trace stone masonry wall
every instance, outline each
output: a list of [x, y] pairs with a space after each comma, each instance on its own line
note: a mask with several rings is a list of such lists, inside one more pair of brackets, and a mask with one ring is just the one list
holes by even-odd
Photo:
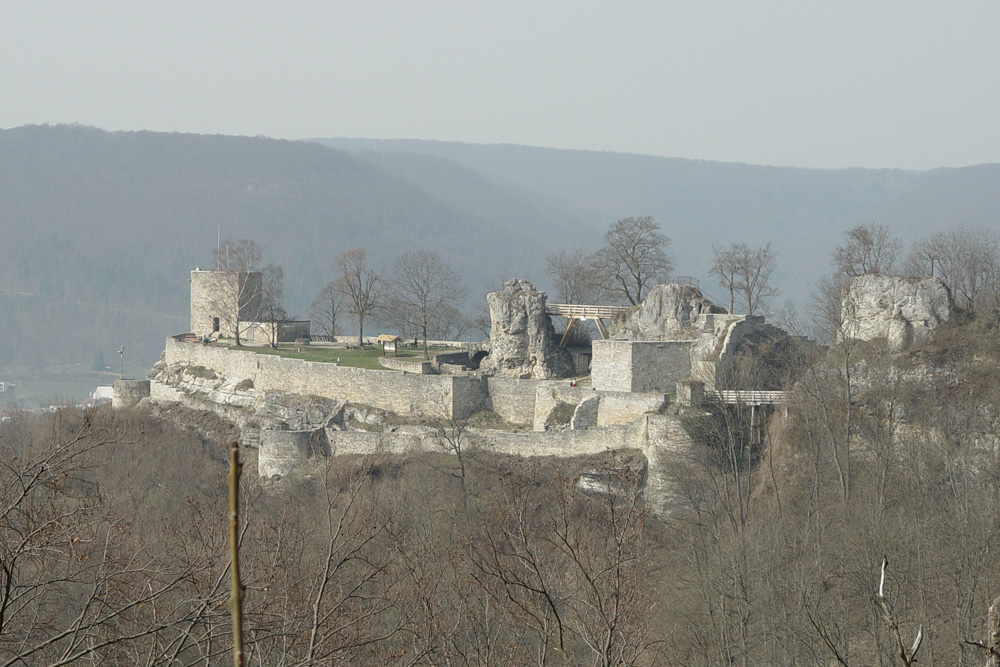
[[[606, 450], [643, 446], [639, 439], [643, 432], [642, 428], [628, 428], [623, 426], [597, 430], [562, 431], [519, 433], [489, 429], [470, 429], [467, 433], [469, 445], [488, 449], [498, 453], [525, 456], [573, 456], [600, 453]], [[333, 454], [405, 453], [411, 451], [442, 450], [439, 438], [434, 433], [396, 432], [376, 433], [364, 431], [330, 431], [328, 434]]]
[[534, 421], [536, 393], [535, 386], [544, 381], [532, 380], [520, 380], [491, 376], [486, 379], [488, 398], [488, 407], [501, 416], [505, 421], [515, 424], [531, 425]]
[[533, 420], [533, 431], [544, 431], [546, 422], [552, 410], [560, 403], [567, 403], [573, 405], [577, 405], [590, 396], [596, 395], [596, 390], [590, 387], [572, 387], [566, 380], [557, 382], [544, 382], [536, 387], [535, 396], [535, 408]]
[[648, 413], [657, 413], [668, 403], [668, 397], [661, 393], [635, 393], [613, 392], [600, 392], [600, 403], [598, 407], [597, 426], [601, 427], [626, 424], [636, 421]]
[[[689, 458], [695, 447], [676, 415], [648, 415], [627, 425], [596, 429], [519, 433], [486, 429], [468, 429], [466, 446], [486, 449], [496, 453], [517, 456], [553, 456], [558, 457], [592, 455], [620, 449], [636, 449], [642, 451], [648, 462], [645, 497], [654, 513], [665, 516], [686, 502], [669, 474], [674, 465]], [[306, 466], [317, 461], [316, 448], [311, 442], [320, 432], [328, 443], [327, 454], [332, 455], [355, 454], [400, 454], [423, 451], [444, 451], [443, 443], [433, 429], [415, 427], [392, 432], [344, 431], [326, 428], [310, 436], [303, 432], [277, 431], [263, 431], [259, 456], [262, 477], [271, 474], [287, 474], [299, 466]]]
[[265, 478], [277, 475], [286, 475], [314, 455], [311, 445], [312, 432], [270, 429], [263, 429], [260, 433], [260, 453], [258, 457], [258, 475]]
[[[459, 417], [469, 416], [486, 403], [486, 385], [473, 378], [458, 376], [419, 375], [386, 370], [373, 370], [339, 366], [335, 364], [303, 361], [228, 349], [216, 346], [181, 342], [168, 337], [163, 361], [168, 365], [196, 365], [209, 368], [231, 380], [250, 379], [259, 392], [277, 391], [366, 404], [405, 415], [441, 416], [442, 412]], [[464, 382], [456, 393], [454, 386]]]
[[150, 396], [150, 380], [120, 379], [116, 379], [113, 383], [113, 389], [112, 404], [114, 409], [118, 409], [128, 407], [135, 407], [141, 400]]
[[[601, 453], [611, 449], [645, 449], [649, 447], [659, 447], [677, 453], [690, 453], [693, 444], [681, 426], [678, 418], [671, 415], [647, 415], [633, 423], [599, 429], [575, 430], [517, 433], [490, 429], [469, 429], [467, 433], [469, 445], [499, 453], [520, 456], [575, 456]], [[442, 449], [439, 437], [429, 430], [419, 431], [377, 433], [365, 431], [340, 431], [328, 430], [327, 434], [333, 454], [401, 453]], [[260, 456], [267, 456], [263, 450]]]
[[379, 365], [384, 368], [419, 374], [429, 374], [432, 370], [432, 362], [428, 360], [422, 360], [416, 361], [396, 358], [394, 357], [384, 356], [379, 358]]
[[632, 381], [632, 342], [620, 340], [594, 340], [592, 343], [593, 355], [591, 363], [591, 378], [593, 387], [608, 391], [631, 391]]
[[233, 312], [236, 308], [238, 295], [245, 297], [240, 300], [240, 319], [246, 321], [255, 319], [260, 310], [260, 299], [262, 275], [259, 271], [244, 272], [210, 271], [195, 270], [190, 273], [190, 327], [192, 332], [201, 336], [213, 334], [213, 318], [218, 317], [220, 321], [220, 333], [227, 335], [234, 335]]
[[691, 377], [691, 341], [646, 341], [594, 340], [593, 345], [593, 356], [591, 374], [593, 386], [599, 390], [629, 392], [668, 392], [674, 389], [677, 381]]
[[451, 379], [452, 413], [455, 418], [463, 418], [471, 416], [477, 412], [488, 409], [490, 405], [489, 386], [486, 379], [482, 376], [443, 376]]
[[665, 341], [661, 342], [634, 342], [632, 363], [633, 381], [632, 392], [646, 392], [650, 391], [663, 392], [674, 391], [677, 380], [689, 378], [691, 374], [690, 342], [682, 341]]
[[[406, 432], [393, 432], [343, 431], [329, 430], [327, 434], [333, 455], [348, 454], [370, 455], [383, 453], [388, 454], [404, 454], [411, 451], [422, 451], [443, 450], [439, 437], [434, 433]], [[260, 456], [265, 456], [266, 452], [262, 451]]]
[[598, 399], [596, 426], [601, 427], [627, 424], [641, 418], [648, 413], [655, 413], [660, 411], [669, 400], [665, 393], [638, 393], [601, 391], [586, 387], [573, 387], [564, 382], [545, 382], [537, 387], [535, 394], [535, 413], [533, 423], [533, 431], [544, 431], [546, 421], [551, 411], [560, 403], [578, 405], [587, 398], [592, 396]]

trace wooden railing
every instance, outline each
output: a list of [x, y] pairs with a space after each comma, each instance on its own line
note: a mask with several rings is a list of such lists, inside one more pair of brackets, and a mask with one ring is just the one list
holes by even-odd
[[792, 392], [780, 391], [748, 390], [721, 390], [709, 394], [709, 398], [713, 398], [720, 403], [731, 404], [760, 405], [771, 404], [787, 404], [790, 398]]
[[619, 306], [610, 306], [563, 304], [552, 303], [546, 305], [546, 314], [552, 316], [560, 316], [569, 318], [580, 319], [584, 318], [592, 319], [612, 318], [617, 315], [629, 311], [631, 307]]

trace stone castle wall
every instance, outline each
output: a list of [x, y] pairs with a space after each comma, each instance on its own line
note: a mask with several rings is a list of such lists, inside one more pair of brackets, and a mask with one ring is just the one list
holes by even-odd
[[[576, 456], [602, 453], [610, 449], [644, 449], [652, 446], [663, 447], [679, 452], [690, 452], [693, 444], [675, 415], [647, 415], [635, 422], [599, 429], [515, 433], [508, 431], [488, 429], [467, 429], [466, 434], [466, 446], [490, 450], [497, 453], [519, 456]], [[326, 434], [332, 454], [363, 454], [388, 453], [401, 454], [413, 451], [445, 451], [444, 444], [437, 434], [429, 429], [398, 432], [381, 432], [328, 430]], [[272, 456], [267, 439], [262, 437], [260, 457], [264, 460]], [[284, 439], [275, 444], [275, 454], [280, 456], [287, 445]], [[299, 438], [296, 442], [303, 448], [305, 439]]]
[[533, 424], [536, 408], [536, 387], [544, 382], [539, 380], [521, 380], [491, 376], [486, 378], [487, 393], [489, 398], [488, 407], [501, 416], [504, 420], [513, 424], [528, 425]]
[[117, 379], [113, 381], [112, 400], [112, 405], [114, 409], [134, 407], [143, 399], [150, 396], [151, 388], [150, 380], [122, 379]]
[[252, 381], [255, 394], [281, 392], [363, 404], [405, 415], [464, 418], [482, 410], [492, 410], [509, 423], [531, 426], [540, 432], [550, 411], [560, 402], [577, 405], [589, 395], [600, 396], [597, 426], [627, 423], [661, 407], [666, 401], [664, 394], [597, 391], [586, 387], [573, 387], [566, 381], [521, 380], [473, 375], [431, 375], [409, 374], [398, 371], [364, 369], [264, 355], [217, 346], [183, 342], [169, 337], [166, 344], [164, 363], [169, 366], [202, 366], [225, 378], [230, 385], [248, 379]]
[[658, 412], [667, 405], [669, 399], [666, 394], [659, 393], [599, 392], [600, 398], [596, 426], [601, 427], [629, 424], [651, 413]]
[[441, 375], [417, 375], [387, 370], [373, 370], [341, 366], [331, 363], [312, 362], [230, 349], [219, 346], [182, 342], [171, 337], [167, 339], [164, 360], [167, 365], [190, 365], [208, 368], [232, 381], [247, 379], [252, 380], [255, 389], [262, 392], [277, 391], [370, 405], [403, 415], [442, 416], [464, 418], [483, 408], [488, 401], [486, 384], [476, 377]]
[[258, 464], [258, 476], [266, 478], [286, 474], [316, 454], [312, 444], [315, 434], [309, 431], [299, 431], [275, 429], [262, 429], [260, 433]]
[[631, 423], [650, 413], [659, 412], [668, 402], [667, 394], [660, 393], [638, 393], [603, 391], [587, 387], [573, 387], [564, 382], [544, 382], [537, 387], [535, 393], [535, 410], [533, 424], [533, 431], [544, 431], [546, 422], [551, 411], [560, 403], [578, 405], [592, 396], [597, 402], [597, 410], [596, 419], [593, 425], [600, 428]]
[[[687, 504], [670, 472], [678, 462], [682, 463], [692, 456], [695, 446], [678, 417], [671, 415], [646, 415], [630, 424], [597, 429], [518, 433], [487, 429], [469, 429], [466, 433], [464, 447], [484, 449], [495, 453], [526, 457], [540, 456], [569, 457], [603, 454], [609, 450], [632, 449], [642, 451], [648, 461], [645, 497], [655, 515], [669, 516], [676, 507]], [[427, 451], [446, 452], [445, 443], [431, 428], [415, 428], [391, 432], [347, 431], [324, 429], [312, 434], [282, 431], [262, 432], [259, 460], [261, 474], [286, 474], [299, 466], [317, 463], [315, 440], [320, 433], [331, 455], [351, 455], [400, 454]]]
[[591, 368], [592, 383], [595, 388], [605, 391], [634, 392], [668, 392], [674, 389], [676, 381], [691, 378], [691, 341], [652, 341], [596, 340], [592, 342], [594, 351]]
[[419, 374], [430, 374], [432, 371], [432, 361], [428, 360], [421, 360], [417, 361], [384, 356], [379, 358], [379, 365], [387, 369]]
[[553, 409], [560, 403], [567, 403], [573, 405], [577, 405], [590, 396], [596, 395], [596, 390], [590, 387], [572, 387], [565, 381], [559, 382], [547, 382], [537, 385], [535, 392], [535, 410], [533, 418], [533, 431], [544, 431], [547, 418]]

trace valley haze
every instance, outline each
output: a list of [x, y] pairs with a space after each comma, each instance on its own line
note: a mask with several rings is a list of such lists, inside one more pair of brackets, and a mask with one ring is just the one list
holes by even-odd
[[772, 167], [618, 153], [414, 140], [318, 139], [310, 141], [154, 132], [109, 132], [89, 127], [40, 125], [0, 130], [0, 214], [5, 240], [0, 249], [0, 298], [8, 315], [0, 325], [0, 381], [71, 377], [77, 368], [118, 367], [118, 347], [125, 345], [126, 374], [138, 376], [157, 359], [166, 336], [187, 329], [187, 278], [192, 268], [209, 266], [218, 238], [254, 238], [263, 247], [265, 259], [285, 268], [287, 306], [292, 316], [307, 317], [310, 301], [331, 276], [330, 264], [341, 251], [364, 246], [374, 267], [385, 268], [405, 249], [437, 250], [470, 284], [469, 310], [483, 306], [483, 294], [510, 277], [526, 278], [549, 291], [545, 256], [560, 249], [596, 251], [609, 224], [622, 217], [651, 214], [670, 238], [675, 274], [696, 276], [705, 292], [723, 304], [723, 290], [707, 276], [713, 245], [772, 243], [779, 261], [774, 280], [782, 294], [769, 305], [777, 311], [790, 299], [804, 318], [811, 286], [829, 267], [829, 252], [847, 228], [874, 221], [906, 241], [962, 225], [995, 227], [1000, 206], [1000, 164], [923, 171], [854, 169], [831, 170]]

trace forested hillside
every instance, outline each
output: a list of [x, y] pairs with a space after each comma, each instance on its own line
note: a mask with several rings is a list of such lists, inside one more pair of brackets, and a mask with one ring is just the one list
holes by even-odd
[[320, 143], [352, 152], [382, 168], [409, 178], [420, 173], [429, 187], [442, 158], [465, 166], [507, 186], [520, 188], [581, 219], [590, 235], [582, 233], [575, 246], [594, 251], [600, 244], [599, 236], [611, 221], [630, 215], [652, 215], [673, 241], [672, 252], [678, 274], [696, 275], [708, 292], [722, 291], [707, 278], [714, 244], [747, 243], [754, 246], [772, 242], [780, 260], [775, 277], [783, 295], [803, 305], [810, 287], [829, 265], [828, 251], [839, 239], [842, 232], [858, 224], [879, 223], [908, 244], [919, 237], [960, 226], [1000, 225], [1000, 164], [923, 172], [862, 169], [826, 170], [760, 166], [630, 154], [547, 149], [513, 145], [483, 145], [411, 140], [324, 139]]
[[[843, 341], [825, 354], [794, 357], [803, 375], [787, 405], [768, 411], [765, 429], [746, 404], [689, 413], [686, 426], [699, 445], [666, 461], [675, 493], [672, 515], [654, 518], [643, 502], [642, 452], [614, 452], [587, 458], [516, 457], [468, 447], [460, 457], [436, 451], [393, 455], [315, 457], [303, 472], [264, 482], [253, 475], [255, 450], [244, 449], [241, 572], [246, 587], [243, 624], [248, 663], [264, 665], [673, 665], [900, 665], [915, 656], [919, 665], [982, 665], [999, 641], [987, 632], [987, 608], [1000, 604], [1000, 468], [997, 460], [1000, 345], [995, 324], [979, 321], [940, 329], [928, 342], [905, 353], [890, 354], [881, 341]], [[232, 664], [224, 454], [236, 431], [212, 414], [153, 404], [136, 410], [67, 411], [40, 417], [21, 415], [0, 424], [0, 659], [8, 664]], [[613, 493], [577, 484], [585, 470]]]
[[[570, 217], [533, 211], [531, 204], [500, 188], [485, 186], [492, 207], [469, 212], [350, 155], [316, 145], [254, 138], [147, 133], [108, 133], [88, 127], [24, 127], [0, 132], [0, 221], [5, 239], [0, 248], [0, 295], [6, 315], [0, 323], [0, 374], [8, 379], [63, 364], [91, 364], [100, 356], [110, 363], [122, 343], [137, 368], [148, 368], [162, 349], [164, 336], [188, 329], [188, 273], [197, 266], [209, 267], [218, 236], [255, 239], [264, 249], [265, 260], [285, 267], [287, 305], [292, 314], [306, 318], [309, 303], [329, 277], [329, 266], [337, 254], [353, 247], [367, 247], [373, 265], [384, 268], [402, 251], [417, 248], [437, 249], [466, 276], [478, 295], [501, 275], [540, 275], [548, 247], [571, 239]], [[509, 207], [518, 215], [496, 215]]]

